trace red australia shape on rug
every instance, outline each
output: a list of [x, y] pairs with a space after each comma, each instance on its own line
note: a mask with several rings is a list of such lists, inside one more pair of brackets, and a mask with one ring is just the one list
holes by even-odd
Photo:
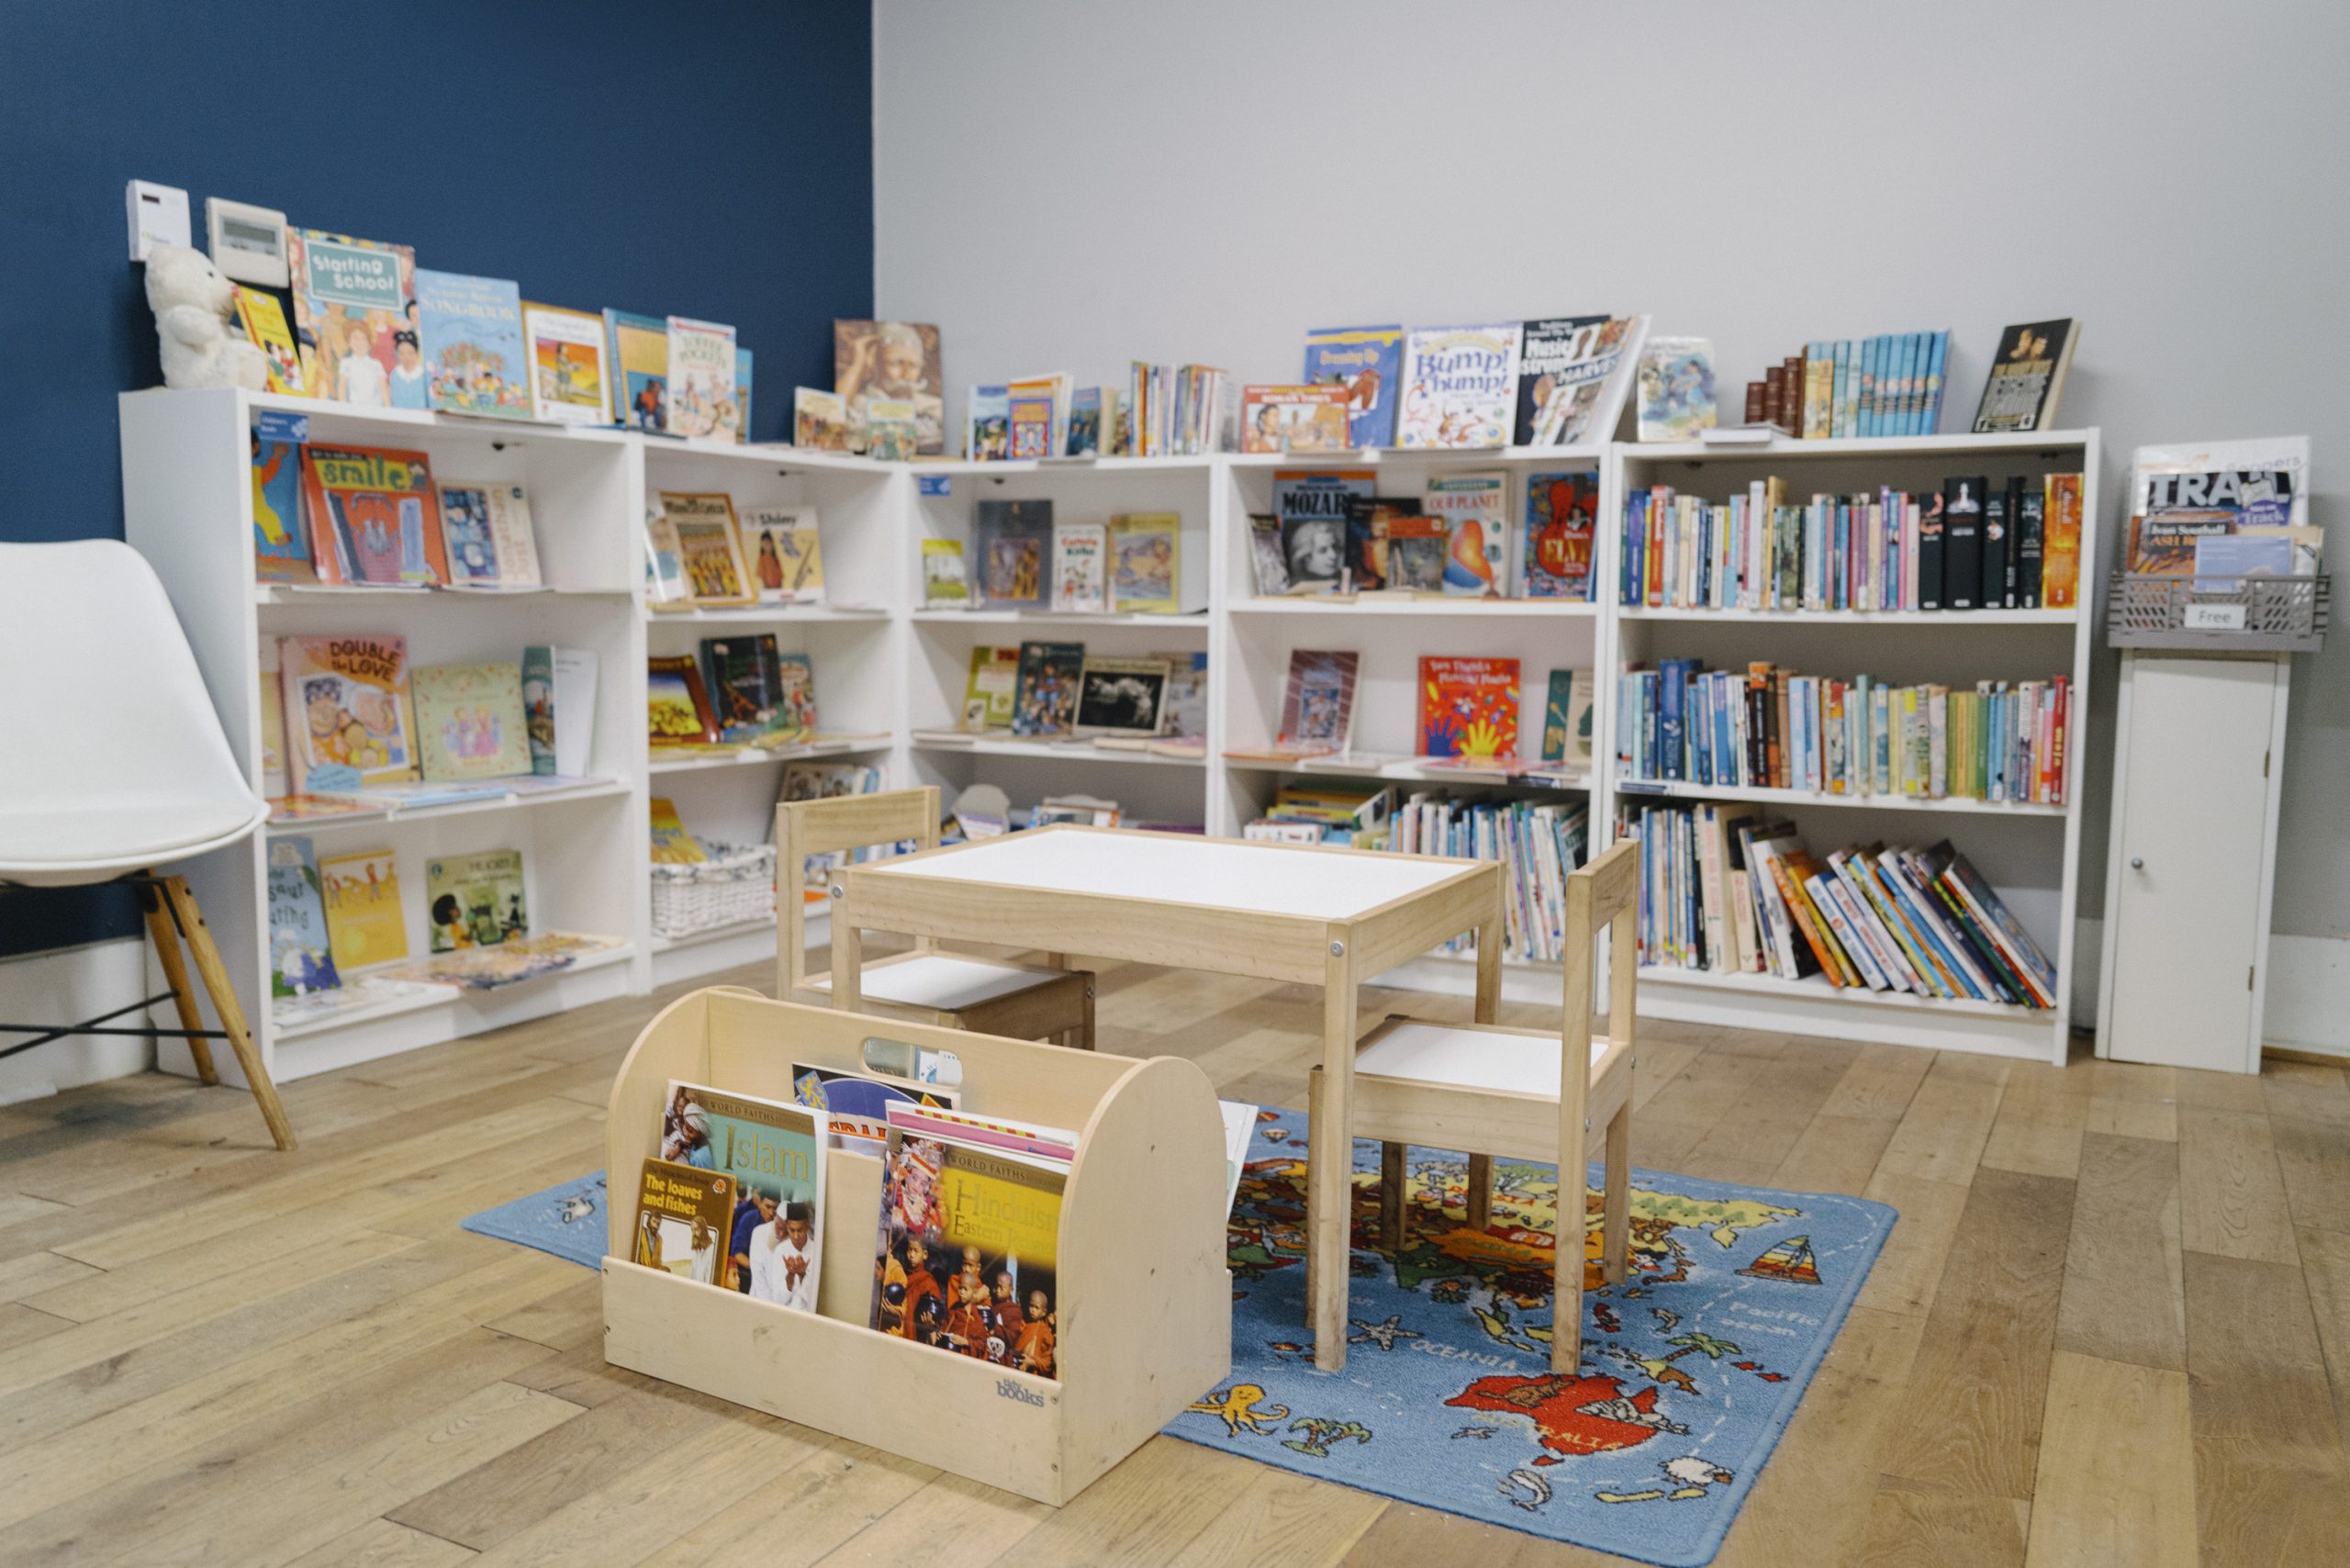
[[1654, 1438], [1659, 1428], [1597, 1413], [1592, 1406], [1609, 1405], [1653, 1417], [1658, 1392], [1652, 1385], [1627, 1397], [1617, 1379], [1607, 1375], [1576, 1376], [1551, 1374], [1539, 1377], [1493, 1376], [1480, 1379], [1445, 1403], [1449, 1406], [1525, 1416], [1536, 1425], [1543, 1447], [1566, 1454], [1586, 1454], [1625, 1449]]

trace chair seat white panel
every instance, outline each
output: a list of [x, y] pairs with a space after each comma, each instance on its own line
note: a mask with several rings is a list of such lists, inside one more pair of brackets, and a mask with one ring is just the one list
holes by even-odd
[[[862, 992], [870, 999], [903, 1005], [953, 1011], [988, 1002], [1034, 988], [1049, 979], [1031, 970], [957, 955], [930, 953], [868, 967], [862, 975]], [[830, 991], [831, 976], [827, 973], [808, 976], [806, 982], [812, 990]]]
[[89, 798], [69, 804], [50, 801], [39, 811], [0, 812], [0, 876], [35, 882], [64, 878], [77, 868], [106, 867], [135, 857], [141, 865], [168, 863], [181, 851], [231, 835], [254, 825], [256, 803], [251, 796], [196, 798], [158, 790], [138, 794]]
[[[1558, 1096], [1561, 1043], [1557, 1037], [1494, 1031], [1469, 1025], [1407, 1023], [1394, 1025], [1357, 1055], [1356, 1072], [1471, 1089]], [[1594, 1062], [1605, 1054], [1608, 1041], [1595, 1037], [1591, 1044]]]

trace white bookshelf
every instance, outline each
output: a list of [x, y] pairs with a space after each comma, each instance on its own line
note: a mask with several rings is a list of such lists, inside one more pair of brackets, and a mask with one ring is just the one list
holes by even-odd
[[[339, 630], [398, 633], [418, 664], [515, 657], [532, 641], [595, 648], [599, 661], [593, 788], [273, 827], [317, 838], [321, 853], [391, 845], [410, 895], [421, 894], [425, 856], [493, 846], [524, 850], [533, 926], [619, 935], [626, 946], [548, 980], [277, 1031], [268, 1021], [261, 839], [189, 868], [277, 1077], [293, 1078], [772, 956], [775, 924], [764, 919], [670, 940], [651, 932], [647, 800], [665, 795], [704, 837], [764, 841], [785, 767], [795, 760], [877, 762], [891, 785], [995, 783], [1020, 807], [1057, 792], [1112, 796], [1133, 820], [1236, 834], [1287, 782], [1312, 776], [1515, 794], [1497, 780], [1427, 767], [1413, 756], [1417, 661], [1423, 655], [1512, 655], [1521, 662], [1526, 744], [1538, 735], [1550, 670], [1593, 669], [1597, 765], [1583, 786], [1596, 836], [1629, 798], [1608, 774], [1616, 671], [1627, 658], [1699, 655], [1718, 668], [1765, 656], [1812, 673], [1943, 680], [2071, 674], [2077, 716], [2064, 808], [1673, 786], [1670, 798], [1763, 801], [1829, 847], [1863, 836], [1958, 844], [2058, 962], [2061, 991], [2071, 988], [2090, 624], [2087, 616], [2045, 611], [1794, 614], [1629, 609], [1614, 604], [1623, 495], [1651, 481], [1719, 499], [1751, 476], [1780, 474], [1795, 491], [1935, 486], [1951, 472], [2086, 474], [2083, 592], [2094, 599], [2097, 433], [1791, 442], [1753, 449], [1616, 444], [1458, 453], [1385, 451], [1313, 459], [1246, 455], [1040, 462], [881, 464], [854, 456], [380, 410], [226, 390], [127, 393], [120, 400], [127, 531], [170, 590], [234, 746], [259, 787], [257, 652], [262, 637]], [[1522, 520], [1527, 475], [1576, 469], [1598, 477], [1597, 601], [1257, 599], [1250, 575], [1248, 514], [1270, 510], [1276, 469], [1370, 467], [1382, 494], [1418, 496], [1435, 473], [1501, 471], [1512, 521]], [[519, 596], [255, 587], [245, 430], [263, 408], [309, 416], [313, 440], [424, 449], [439, 479], [515, 478], [529, 487], [548, 588]], [[1156, 510], [1181, 516], [1180, 574], [1192, 614], [1084, 614], [921, 608], [920, 543], [929, 537], [969, 540], [978, 500], [1049, 498], [1058, 521]], [[1200, 759], [1010, 739], [944, 739], [958, 722], [972, 648], [1067, 640], [1112, 655], [1208, 652], [1208, 749]], [[643, 602], [642, 517], [660, 489], [724, 490], [744, 506], [809, 502], [820, 510], [827, 603], [656, 613]], [[763, 754], [654, 757], [643, 741], [646, 655], [692, 652], [703, 637], [765, 631], [813, 659], [822, 728], [875, 737]], [[1663, 1016], [2061, 1059], [2070, 1013], [1926, 1002], [1751, 977], [1655, 970], [1643, 974], [1643, 1007]], [[1224, 758], [1272, 740], [1292, 650], [1351, 647], [1362, 655], [1354, 756], [1315, 764]], [[1438, 954], [1386, 977], [1396, 982], [1467, 990], [1466, 958]], [[1511, 993], [1555, 1002], [1557, 965], [1512, 961]], [[411, 950], [424, 949], [422, 898], [410, 896]], [[185, 1050], [166, 1046], [164, 1065], [186, 1071]]]

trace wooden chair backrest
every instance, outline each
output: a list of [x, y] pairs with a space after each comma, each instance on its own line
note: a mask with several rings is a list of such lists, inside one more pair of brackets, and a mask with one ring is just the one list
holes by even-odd
[[[934, 785], [906, 790], [778, 804], [777, 812], [778, 939], [778, 997], [789, 1002], [805, 980], [805, 906], [802, 891], [805, 860], [810, 856], [912, 841], [918, 849], [934, 848], [939, 841], [939, 790]], [[925, 951], [933, 945], [926, 939], [918, 946]]]
[[[1606, 1039], [1610, 1055], [1634, 1049], [1637, 1013], [1639, 845], [1629, 840], [1617, 844], [1569, 876], [1565, 887], [1565, 936], [1562, 964], [1564, 981], [1561, 1077], [1562, 1128], [1581, 1124], [1592, 1075], [1597, 936], [1603, 927], [1610, 933]], [[1561, 1156], [1562, 1171], [1570, 1159], [1563, 1139]], [[1572, 1117], [1563, 1114], [1572, 1103]]]

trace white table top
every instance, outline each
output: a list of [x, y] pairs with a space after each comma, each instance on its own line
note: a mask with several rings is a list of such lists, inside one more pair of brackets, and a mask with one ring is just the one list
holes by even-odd
[[1315, 852], [1311, 848], [1134, 833], [1044, 829], [1021, 832], [914, 858], [878, 862], [855, 868], [854, 874], [934, 878], [1069, 893], [1148, 898], [1182, 904], [1315, 920], [1346, 920], [1456, 876], [1465, 868], [1459, 863], [1416, 857]]

